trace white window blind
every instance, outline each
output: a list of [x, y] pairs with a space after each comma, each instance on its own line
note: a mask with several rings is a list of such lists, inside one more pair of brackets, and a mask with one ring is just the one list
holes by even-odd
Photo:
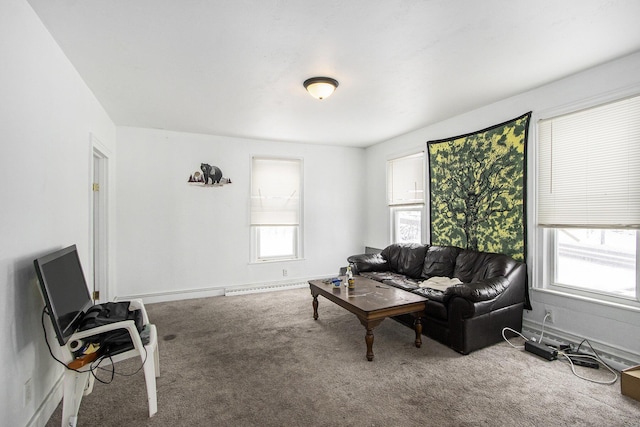
[[388, 205], [400, 205], [424, 203], [424, 152], [387, 161], [387, 183]]
[[538, 224], [545, 227], [618, 228], [638, 228], [640, 224], [640, 96], [619, 101], [565, 115], [540, 121], [538, 125]]
[[251, 225], [299, 225], [300, 221], [301, 165], [301, 160], [293, 159], [281, 159], [259, 158], [253, 157], [252, 162], [251, 203]]

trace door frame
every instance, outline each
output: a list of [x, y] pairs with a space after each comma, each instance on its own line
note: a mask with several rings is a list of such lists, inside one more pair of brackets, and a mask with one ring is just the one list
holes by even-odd
[[[99, 298], [95, 299], [95, 303], [109, 301], [110, 293], [109, 285], [110, 279], [109, 232], [109, 169], [111, 152], [94, 134], [90, 134], [90, 196], [89, 200], [90, 214], [89, 222], [90, 226], [89, 238], [90, 244], [89, 264], [90, 282], [93, 288], [90, 292], [93, 298], [93, 291], [99, 292]], [[94, 183], [99, 185], [98, 191], [94, 191]]]

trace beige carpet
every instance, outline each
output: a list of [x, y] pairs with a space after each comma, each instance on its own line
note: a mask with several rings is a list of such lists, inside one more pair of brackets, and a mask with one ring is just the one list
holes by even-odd
[[[610, 386], [594, 384], [575, 377], [566, 363], [560, 361], [548, 362], [503, 343], [463, 356], [424, 336], [422, 349], [414, 348], [414, 331], [392, 320], [385, 320], [375, 331], [374, 362], [366, 362], [365, 330], [354, 315], [320, 297], [318, 321], [313, 320], [310, 292], [306, 289], [161, 303], [147, 306], [150, 318], [158, 326], [161, 373], [157, 386], [159, 412], [152, 418], [148, 418], [143, 372], [130, 377], [117, 376], [111, 385], [96, 384], [93, 393], [82, 400], [78, 426], [469, 426], [542, 426], [565, 425], [606, 426], [637, 426], [640, 418], [640, 403], [621, 395], [619, 382]], [[140, 361], [130, 361], [115, 366], [124, 375], [135, 370]], [[46, 426], [60, 426], [61, 409], [60, 405]], [[604, 379], [605, 371], [582, 368], [582, 372]]]

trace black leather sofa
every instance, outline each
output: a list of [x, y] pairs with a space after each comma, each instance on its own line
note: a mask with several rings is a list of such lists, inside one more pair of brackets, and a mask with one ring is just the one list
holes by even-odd
[[[466, 354], [501, 341], [503, 328], [508, 327], [521, 332], [523, 309], [528, 304], [526, 265], [516, 261], [507, 255], [473, 251], [451, 246], [419, 245], [414, 244], [393, 244], [376, 254], [353, 255], [347, 259], [355, 273], [429, 298], [422, 321], [423, 333], [461, 353]], [[420, 283], [432, 277], [458, 278], [462, 283], [440, 290], [422, 287]], [[400, 321], [412, 327], [413, 317], [398, 317]]]

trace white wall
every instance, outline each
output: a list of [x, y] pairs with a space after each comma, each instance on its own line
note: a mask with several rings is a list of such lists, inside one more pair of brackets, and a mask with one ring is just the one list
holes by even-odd
[[[347, 256], [363, 251], [364, 149], [283, 143], [118, 126], [118, 154], [117, 177], [118, 208], [117, 219], [117, 274], [115, 294], [118, 298], [137, 295], [153, 301], [219, 293], [225, 288], [241, 285], [302, 280], [312, 277], [336, 275], [339, 267], [345, 265]], [[249, 209], [251, 157], [255, 155], [302, 158], [304, 163], [304, 260], [257, 264], [250, 264], [250, 242]], [[187, 183], [188, 176], [198, 170], [202, 162], [219, 167], [232, 182], [221, 187], [192, 186]], [[288, 277], [283, 277], [282, 269], [288, 269]]]
[[[622, 93], [640, 93], [640, 52], [621, 59], [586, 71], [531, 91], [429, 126], [368, 148], [366, 152], [367, 175], [366, 184], [366, 246], [384, 248], [390, 242], [388, 211], [385, 201], [385, 178], [384, 169], [386, 161], [397, 153], [426, 148], [426, 141], [446, 138], [475, 131], [519, 116], [533, 110], [532, 131], [540, 114], [570, 105], [593, 102], [594, 98], [606, 98]], [[636, 339], [640, 334], [640, 312], [613, 307], [552, 294], [534, 289], [531, 293], [533, 310], [525, 313], [525, 324], [532, 328], [539, 328], [546, 307], [554, 310], [554, 324], [547, 328], [559, 336], [576, 339], [587, 338], [615, 356], [626, 358], [640, 363], [640, 340]], [[534, 213], [535, 191], [535, 131], [529, 136], [528, 155], [528, 210], [529, 256], [527, 261], [534, 284], [539, 279], [531, 274], [532, 268], [537, 265], [534, 243], [535, 217]]]
[[[0, 424], [9, 426], [43, 425], [59, 401], [60, 395], [49, 396], [63, 370], [52, 359], [45, 345], [40, 320], [44, 302], [39, 292], [33, 268], [33, 259], [50, 251], [74, 243], [78, 245], [84, 265], [88, 265], [90, 194], [90, 133], [97, 135], [104, 144], [114, 146], [116, 128], [25, 0], [4, 0], [0, 6], [0, 176], [0, 311], [2, 318], [0, 325]], [[27, 404], [23, 404], [24, 384], [31, 379], [32, 396]], [[50, 327], [50, 341], [57, 345]]]
[[[413, 132], [365, 150], [308, 145], [279, 143], [130, 128], [118, 128], [118, 166], [110, 175], [117, 180], [118, 202], [117, 218], [112, 221], [110, 243], [117, 251], [117, 273], [112, 276], [110, 297], [167, 294], [174, 297], [236, 285], [283, 281], [282, 269], [287, 268], [291, 280], [334, 274], [348, 255], [361, 251], [364, 245], [382, 247], [388, 243], [388, 212], [384, 199], [386, 157], [424, 147], [426, 141], [476, 130], [532, 110], [553, 108], [640, 82], [640, 53], [528, 93]], [[37, 288], [32, 260], [50, 251], [74, 243], [78, 245], [84, 266], [90, 265], [90, 132], [111, 152], [111, 164], [115, 164], [115, 126], [25, 0], [4, 0], [0, 5], [0, 215], [0, 341], [0, 412], [3, 425], [44, 425], [61, 396], [57, 383], [62, 371], [50, 357], [44, 343], [40, 322], [43, 300]], [[284, 155], [305, 159], [305, 261], [260, 265], [249, 264], [248, 198], [251, 155]], [[541, 304], [557, 307], [555, 325], [559, 330], [591, 337], [640, 355], [639, 332], [638, 313], [621, 312], [533, 291], [534, 311], [524, 316], [531, 321], [541, 320]], [[220, 167], [234, 182], [221, 188], [197, 188], [186, 185], [187, 176], [205, 161]], [[24, 384], [31, 380], [31, 400], [24, 405]], [[115, 198], [110, 197], [110, 212], [115, 212]]]

